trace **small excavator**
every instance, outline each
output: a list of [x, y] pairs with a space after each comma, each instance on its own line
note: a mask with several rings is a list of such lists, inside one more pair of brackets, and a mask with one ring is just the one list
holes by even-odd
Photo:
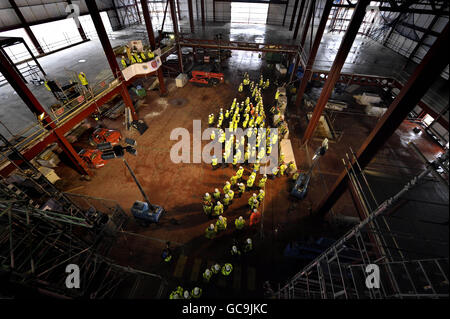
[[195, 71], [195, 70], [191, 72], [192, 76], [192, 78], [188, 81], [190, 82], [197, 86], [208, 87], [217, 85], [224, 82], [224, 74], [222, 73], [217, 73], [201, 71]]

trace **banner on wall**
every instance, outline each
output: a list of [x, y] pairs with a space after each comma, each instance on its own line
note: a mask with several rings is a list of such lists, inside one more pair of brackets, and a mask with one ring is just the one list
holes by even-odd
[[140, 63], [135, 63], [122, 70], [122, 73], [126, 81], [130, 80], [132, 78], [137, 75], [144, 75], [149, 74], [156, 71], [162, 64], [162, 62], [159, 56], [156, 57], [151, 61]]

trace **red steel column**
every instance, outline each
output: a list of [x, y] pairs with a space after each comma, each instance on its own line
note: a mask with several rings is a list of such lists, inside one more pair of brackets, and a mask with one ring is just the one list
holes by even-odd
[[315, 4], [315, 0], [311, 0], [310, 3], [310, 5], [307, 13], [303, 30], [300, 45], [300, 47], [303, 51], [303, 48], [306, 38], [311, 20], [312, 16], [314, 12]]
[[[101, 18], [97, 5], [95, 1], [86, 1], [86, 5], [88, 9], [97, 32], [99, 39], [101, 43], [112, 72], [114, 77], [123, 81], [123, 76], [118, 64], [116, 57], [112, 48]], [[130, 108], [133, 120], [138, 120], [137, 114], [135, 110], [130, 96], [127, 87], [122, 91], [122, 96], [126, 106]]]
[[61, 147], [75, 166], [78, 172], [82, 174], [92, 175], [86, 164], [78, 155], [71, 145], [63, 135], [57, 133], [56, 125], [53, 122], [51, 118], [43, 107], [17, 73], [8, 62], [4, 55], [0, 53], [0, 71], [19, 96], [27, 106], [35, 115], [37, 118], [40, 114], [44, 114], [43, 123], [44, 121], [44, 127], [48, 130], [53, 130], [53, 134], [57, 137], [57, 140]]
[[295, 28], [294, 32], [293, 39], [296, 39], [298, 34], [300, 23], [302, 19], [303, 12], [305, 5], [305, 4], [307, 1], [308, 0], [303, 0], [300, 6], [300, 7], [299, 11]]
[[[361, 146], [356, 155], [361, 168], [365, 168], [370, 162], [378, 151], [392, 135], [404, 120], [412, 109], [418, 104], [423, 96], [440, 75], [442, 71], [449, 63], [449, 59], [450, 53], [448, 40], [449, 34], [449, 25], [447, 24], [439, 37], [434, 43], [420, 64], [418, 65], [406, 84], [401, 90], [398, 95], [380, 120]], [[322, 202], [318, 206], [315, 211], [316, 216], [324, 216], [345, 191], [348, 183], [348, 176], [345, 171], [341, 173], [333, 187]]]
[[296, 107], [299, 107], [305, 91], [307, 84], [311, 77], [312, 73], [312, 69], [320, 44], [328, 19], [333, 3], [333, 0], [327, 0], [324, 8], [323, 12], [317, 31], [306, 66], [303, 77], [300, 84], [297, 94], [296, 101]]
[[14, 0], [9, 0], [10, 4], [21, 22], [22, 25], [30, 39], [39, 54], [44, 54], [44, 50], [43, 50], [34, 34], [31, 29], [28, 23], [25, 19], [19, 8], [15, 2]]
[[147, 0], [141, 0], [141, 5], [148, 36], [150, 45], [152, 50], [155, 50], [156, 46], [156, 43], [150, 15], [149, 13], [149, 9], [148, 5]]
[[320, 118], [335, 85], [340, 75], [340, 72], [343, 66], [357, 34], [366, 12], [366, 8], [370, 2], [370, 0], [360, 0], [355, 8], [352, 19], [344, 36], [330, 71], [321, 92], [321, 94], [314, 109], [314, 111], [302, 140], [302, 144], [307, 143], [312, 136], [316, 128]]
[[173, 22], [173, 26], [175, 34], [175, 39], [178, 53], [179, 65], [181, 73], [185, 72], [184, 71], [181, 48], [179, 44], [179, 36], [178, 23], [176, 14], [175, 9], [175, 5], [174, 0], [168, 0], [170, 1], [170, 5], [171, 17]]
[[193, 9], [192, 0], [188, 0], [189, 19], [190, 25], [191, 33], [195, 33], [195, 29], [193, 16]]
[[205, 24], [205, 9], [204, 0], [201, 0], [201, 13], [202, 25], [204, 28]]

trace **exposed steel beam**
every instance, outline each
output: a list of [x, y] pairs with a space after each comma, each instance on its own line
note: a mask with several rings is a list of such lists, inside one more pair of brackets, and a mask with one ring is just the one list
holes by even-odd
[[175, 31], [175, 39], [177, 48], [179, 64], [180, 72], [183, 73], [184, 69], [182, 57], [182, 53], [180, 44], [179, 31], [178, 26], [178, 22], [175, 10], [176, 10], [174, 0], [169, 0], [170, 4], [171, 18], [172, 18], [174, 33]]
[[[296, 14], [299, 0], [295, 0], [294, 5], [293, 11], [291, 15], [291, 19], [289, 27], [289, 31], [292, 31], [294, 24]], [[308, 0], [302, 0], [302, 4], [306, 1]], [[298, 15], [301, 16], [301, 14]], [[301, 10], [300, 11], [301, 13]]]
[[334, 87], [339, 78], [341, 70], [343, 66], [357, 34], [366, 12], [366, 8], [370, 2], [370, 0], [360, 0], [354, 11], [352, 19], [346, 32], [343, 38], [328, 76], [323, 87], [319, 98], [314, 109], [314, 111], [303, 137], [302, 142], [303, 144], [307, 143], [312, 136], [315, 130]]
[[195, 33], [195, 29], [193, 15], [193, 9], [192, 0], [188, 0], [188, 7], [189, 21], [190, 25], [191, 33]]
[[[116, 57], [112, 48], [107, 34], [100, 15], [97, 5], [95, 1], [86, 1], [86, 5], [88, 9], [97, 32], [99, 39], [104, 51], [114, 77], [117, 79], [123, 79], [123, 76], [118, 64]], [[122, 91], [122, 96], [126, 105], [126, 106], [130, 108], [133, 120], [138, 120], [138, 117], [133, 105], [131, 98], [127, 89]]]
[[152, 51], [156, 49], [156, 43], [152, 24], [147, 0], [141, 0], [141, 5], [145, 23], [149, 41], [149, 43]]
[[21, 22], [21, 28], [22, 26], [25, 30], [31, 41], [35, 47], [39, 54], [44, 54], [44, 51], [41, 46], [31, 29], [30, 26], [21, 12], [19, 8], [15, 2], [15, 0], [9, 0], [9, 2], [17, 16]]
[[200, 0], [201, 2], [201, 17], [202, 25], [204, 28], [205, 24], [205, 7], [204, 0]]
[[300, 6], [299, 12], [297, 18], [296, 24], [294, 32], [293, 39], [296, 39], [298, 34], [299, 29], [303, 14], [303, 9], [304, 11], [305, 4], [307, 1], [308, 0], [303, 0]]
[[[315, 4], [315, 0], [310, 0], [310, 4], [307, 12], [304, 26], [301, 39], [300, 46], [302, 49], [303, 50], [304, 49], [304, 45], [309, 28], [310, 23], [312, 19], [312, 16], [314, 12]], [[311, 28], [313, 29], [313, 25]]]
[[[362, 169], [366, 167], [385, 143], [399, 127], [409, 113], [420, 101], [422, 97], [440, 75], [443, 69], [448, 65], [450, 53], [448, 41], [449, 33], [449, 25], [447, 24], [440, 36], [435, 42], [402, 89], [370, 134], [363, 143], [359, 149], [356, 155], [359, 164]], [[340, 175], [332, 188], [324, 199], [320, 203], [315, 210], [316, 216], [323, 216], [330, 210], [346, 189], [348, 184], [348, 176], [344, 170]], [[352, 165], [356, 164], [353, 161]]]
[[307, 63], [305, 68], [303, 77], [299, 86], [296, 99], [296, 107], [299, 107], [308, 83], [312, 75], [312, 68], [314, 64], [315, 60], [320, 44], [328, 19], [328, 17], [331, 11], [333, 0], [327, 0], [325, 4], [321, 19], [319, 23], [315, 38], [310, 51]]

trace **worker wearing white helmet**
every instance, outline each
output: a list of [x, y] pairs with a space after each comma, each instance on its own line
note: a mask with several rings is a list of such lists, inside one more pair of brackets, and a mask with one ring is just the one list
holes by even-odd
[[217, 234], [217, 228], [215, 228], [214, 224], [210, 224], [208, 228], [205, 231], [205, 237], [209, 239], [213, 239]]
[[231, 185], [229, 181], [228, 180], [225, 184], [224, 189], [223, 187], [224, 194], [229, 193], [227, 192], [231, 189]]
[[191, 296], [188, 290], [185, 290], [183, 294], [183, 298], [186, 299], [191, 299]]
[[214, 198], [214, 199], [219, 200], [220, 198], [221, 193], [220, 192], [216, 187], [215, 190], [213, 194]]
[[191, 293], [192, 297], [197, 299], [198, 297], [199, 299], [202, 293], [202, 289], [198, 287], [195, 287], [192, 291]]
[[219, 216], [223, 214], [223, 209], [224, 209], [223, 205], [219, 200], [214, 208], [213, 216]]
[[239, 218], [235, 220], [235, 226], [237, 230], [241, 230], [243, 229], [245, 225], [245, 221], [241, 215]]
[[212, 271], [211, 273], [210, 269], [206, 269], [204, 273], [203, 272], [203, 277], [206, 282], [209, 282], [212, 275]]
[[204, 198], [204, 204], [210, 204], [212, 199], [211, 195], [209, 193], [205, 193]]
[[249, 238], [247, 238], [246, 241], [246, 243], [244, 247], [244, 252], [246, 253], [252, 250], [253, 246], [252, 248], [252, 240]]
[[231, 273], [233, 269], [232, 265], [228, 263], [226, 264], [222, 267], [222, 271], [221, 271], [224, 276], [229, 276]]
[[262, 202], [265, 196], [265, 193], [263, 189], [260, 189], [259, 193], [257, 197], [258, 201], [261, 202]]
[[[225, 197], [223, 201], [225, 203], [223, 203], [225, 207], [228, 207], [230, 203], [230, 198], [228, 194], [225, 194]], [[221, 215], [220, 217], [222, 217]]]
[[231, 251], [231, 255], [234, 256], [239, 256], [241, 254], [236, 245], [233, 245]]
[[212, 269], [213, 274], [218, 274], [221, 268], [219, 264], [215, 264], [214, 266], [213, 264], [211, 271]]
[[222, 231], [226, 230], [227, 226], [227, 218], [223, 217], [224, 216], [219, 216], [219, 217], [216, 223], [216, 227], [218, 231]]

